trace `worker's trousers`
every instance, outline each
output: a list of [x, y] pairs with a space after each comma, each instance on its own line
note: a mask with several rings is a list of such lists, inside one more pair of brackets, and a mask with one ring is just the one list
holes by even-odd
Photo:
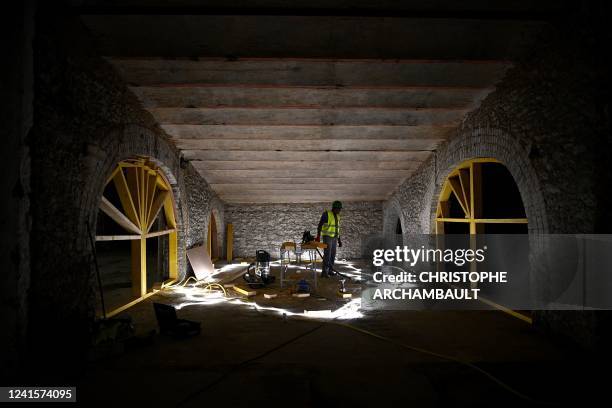
[[335, 237], [323, 236], [323, 243], [327, 244], [327, 246], [324, 250], [323, 259], [323, 268], [322, 273], [325, 274], [331, 274], [335, 273], [331, 270], [333, 269], [335, 260], [337, 243], [337, 238]]

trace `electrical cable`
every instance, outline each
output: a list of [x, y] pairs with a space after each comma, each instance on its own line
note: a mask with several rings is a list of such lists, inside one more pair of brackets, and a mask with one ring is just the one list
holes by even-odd
[[178, 282], [176, 282], [169, 284], [165, 284], [163, 285], [163, 289], [171, 288], [176, 287], [185, 287], [187, 283], [188, 283], [192, 280], [193, 280], [197, 282], [197, 279], [193, 276], [191, 276], [186, 279], [187, 280], [182, 280]]
[[[402, 348], [454, 362], [468, 367], [480, 373], [499, 386], [503, 389], [521, 399], [527, 401], [532, 404], [553, 406], [558, 404], [548, 402], [538, 401], [517, 390], [487, 371], [472, 363], [447, 355], [399, 342], [389, 338], [349, 324], [336, 321], [338, 317], [328, 321], [324, 321], [315, 327], [292, 338], [256, 356], [241, 362], [225, 373], [216, 379], [190, 394], [178, 403], [177, 406], [183, 405], [197, 396], [213, 387], [235, 372], [247, 365], [268, 355], [318, 330], [328, 324], [332, 324], [353, 330], [392, 344]], [[296, 320], [307, 321], [298, 317], [297, 316]]]
[[188, 284], [186, 283], [188, 283], [192, 280], [196, 282], [197, 284], [198, 280], [193, 276], [192, 276], [187, 279], [179, 286], [184, 287]]
[[325, 323], [332, 324], [351, 329], [356, 331], [390, 343], [403, 348], [436, 357], [444, 360], [448, 360], [468, 367], [482, 374], [505, 390], [518, 397], [533, 404], [540, 405], [558, 405], [550, 402], [538, 401], [518, 391], [492, 374], [472, 363], [444, 354], [434, 352], [429, 350], [399, 342], [389, 338], [349, 324], [335, 321], [330, 321]]
[[242, 362], [236, 365], [226, 372], [204, 386], [196, 390], [177, 403], [177, 406], [182, 406], [199, 395], [215, 386], [233, 373], [253, 362], [266, 356], [298, 340], [318, 330], [324, 326], [326, 322], [320, 324], [268, 350]]
[[193, 286], [210, 292], [214, 292], [214, 288], [218, 288], [222, 292], [225, 297], [227, 297], [227, 292], [226, 290], [221, 284], [217, 283], [207, 283], [202, 287], [203, 286], [198, 286], [198, 284], [197, 283]]
[[[270, 354], [304, 337], [318, 330], [330, 322], [324, 321], [318, 325], [272, 348], [249, 359], [243, 361], [239, 363], [213, 381], [196, 390], [177, 403], [177, 406], [181, 406], [185, 404], [202, 393], [210, 389], [233, 373], [245, 366]], [[337, 319], [342, 316], [336, 316], [332, 321], [338, 320]], [[313, 320], [297, 319], [303, 321], [311, 321]]]
[[[164, 289], [176, 287], [181, 286], [182, 283], [184, 287], [184, 285], [188, 282], [184, 282], [185, 277], [183, 280], [179, 281], [175, 281], [169, 284], [164, 284], [162, 285], [162, 289]], [[190, 278], [186, 279], [189, 280], [189, 279]]]
[[[337, 319], [342, 316], [338, 316], [333, 319], [328, 321], [324, 321], [315, 327], [300, 334], [256, 356], [239, 363], [213, 381], [198, 389], [187, 396], [176, 405], [183, 405], [200, 394], [210, 389], [236, 371], [247, 365], [272, 353], [310, 334], [328, 324], [332, 324], [353, 330], [389, 343], [405, 349], [432, 356], [443, 360], [447, 360], [468, 367], [483, 375], [503, 389], [519, 398], [532, 404], [553, 406], [558, 404], [548, 402], [538, 401], [515, 389], [489, 372], [468, 361], [465, 361], [458, 358], [396, 341], [392, 339], [358, 327], [347, 323], [338, 322]], [[310, 321], [303, 318], [297, 317], [293, 319], [304, 321]], [[190, 281], [188, 278], [183, 285]]]

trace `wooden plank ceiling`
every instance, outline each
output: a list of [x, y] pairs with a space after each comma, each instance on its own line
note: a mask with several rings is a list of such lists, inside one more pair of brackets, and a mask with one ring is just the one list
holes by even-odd
[[189, 15], [163, 15], [151, 14], [84, 14], [83, 20], [101, 40], [102, 50], [143, 104], [221, 198], [229, 203], [263, 203], [384, 200], [449, 136], [468, 112], [476, 107], [510, 68], [509, 59], [522, 49], [528, 36], [541, 28], [542, 22], [517, 20], [432, 18], [343, 16]]

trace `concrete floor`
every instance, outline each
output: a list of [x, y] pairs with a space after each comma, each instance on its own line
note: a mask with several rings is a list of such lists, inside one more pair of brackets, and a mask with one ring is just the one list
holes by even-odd
[[[131, 316], [140, 334], [156, 328], [152, 302], [156, 301], [180, 306], [179, 317], [202, 322], [202, 335], [181, 341], [156, 334], [152, 344], [129, 349], [119, 355], [92, 362], [79, 386], [79, 401], [99, 406], [117, 403], [162, 406], [280, 406], [302, 407], [337, 406], [475, 406], [529, 406], [533, 404], [517, 397], [479, 372], [465, 365], [403, 347], [399, 343], [436, 352], [475, 364], [521, 392], [537, 400], [569, 405], [596, 406], [596, 396], [603, 393], [603, 379], [596, 370], [607, 365], [602, 359], [585, 355], [569, 345], [556, 342], [537, 333], [526, 323], [498, 311], [387, 311], [365, 312], [362, 318], [347, 320], [315, 320], [284, 316], [276, 310], [257, 310], [252, 303], [185, 303], [185, 293], [159, 292], [124, 313]], [[286, 298], [267, 302], [293, 310], [341, 307], [341, 302], [313, 297], [307, 300]], [[348, 324], [391, 339], [392, 343], [339, 324]], [[333, 291], [338, 282], [327, 280], [321, 290]], [[259, 293], [254, 302], [261, 304], [263, 299]]]

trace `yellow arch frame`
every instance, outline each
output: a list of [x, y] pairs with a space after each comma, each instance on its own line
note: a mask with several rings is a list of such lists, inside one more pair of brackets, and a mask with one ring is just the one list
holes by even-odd
[[[444, 234], [444, 222], [456, 222], [469, 223], [470, 229], [470, 234], [482, 233], [484, 224], [498, 224], [503, 223], [528, 224], [527, 218], [486, 219], [482, 217], [482, 163], [496, 163], [503, 164], [499, 161], [491, 158], [479, 158], [465, 161], [449, 174], [444, 184], [440, 194], [437, 206], [435, 224], [435, 234]], [[451, 218], [449, 212], [449, 200], [453, 194], [456, 197], [464, 213], [464, 218]]]
[[[161, 285], [171, 284], [176, 281], [178, 274], [178, 242], [175, 203], [171, 186], [161, 169], [146, 158], [141, 157], [120, 162], [107, 180], [105, 186], [113, 182], [119, 196], [121, 208], [115, 207], [106, 197], [102, 196], [100, 204], [100, 209], [124, 229], [128, 233], [124, 235], [96, 235], [96, 241], [122, 240], [131, 240], [131, 271], [132, 293], [137, 299], [107, 313], [108, 318], [115, 315], [151, 295], [156, 291], [147, 293], [146, 239], [165, 235], [169, 236], [169, 280]], [[161, 231], [151, 231], [154, 223], [162, 208], [169, 228]]]
[[[491, 158], [479, 158], [466, 161], [461, 164], [449, 174], [441, 190], [436, 210], [435, 229], [435, 234], [444, 234], [444, 222], [453, 222], [469, 223], [471, 236], [484, 232], [484, 224], [505, 224], [509, 223], [516, 224], [528, 224], [527, 218], [486, 219], [481, 217], [483, 213], [482, 198], [482, 163], [496, 163], [503, 164], [498, 160]], [[532, 325], [532, 321], [530, 317], [484, 298], [480, 297], [481, 301]], [[449, 212], [449, 201], [452, 194], [456, 197], [464, 213], [464, 218], [451, 218]], [[470, 270], [475, 270], [475, 264], [470, 264]]]

